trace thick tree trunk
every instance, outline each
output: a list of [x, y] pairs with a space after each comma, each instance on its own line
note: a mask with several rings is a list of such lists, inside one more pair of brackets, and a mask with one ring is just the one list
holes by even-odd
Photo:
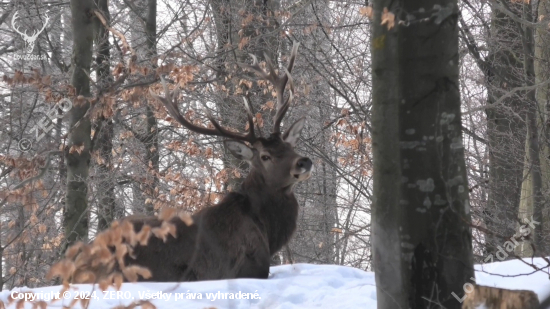
[[[431, 1], [427, 0], [405, 1], [375, 0], [372, 41], [373, 81], [373, 119], [374, 199], [372, 210], [372, 240], [377, 289], [378, 308], [461, 308], [461, 303], [451, 294], [464, 295], [463, 285], [474, 277], [473, 267], [468, 190], [461, 129], [460, 93], [458, 78], [458, 44], [457, 21], [459, 13], [456, 0]], [[406, 27], [398, 25], [390, 31], [381, 22], [382, 11], [386, 7], [391, 11], [417, 12], [417, 21], [434, 12], [420, 13], [422, 8], [433, 8], [436, 4], [441, 6], [440, 17], [410, 24]], [[451, 10], [451, 14], [445, 16], [445, 10]]]
[[[70, 114], [68, 143], [65, 150], [65, 158], [67, 169], [67, 191], [64, 218], [64, 232], [67, 245], [71, 245], [79, 240], [85, 240], [88, 235], [88, 211], [87, 190], [90, 156], [91, 139], [90, 141], [91, 127], [90, 119], [86, 112], [91, 104], [86, 100], [74, 101]], [[93, 33], [92, 11], [95, 7], [93, 0], [71, 0], [72, 24], [74, 36], [72, 62], [72, 83], [77, 95], [86, 98], [90, 96], [90, 87], [89, 74], [92, 57]]]

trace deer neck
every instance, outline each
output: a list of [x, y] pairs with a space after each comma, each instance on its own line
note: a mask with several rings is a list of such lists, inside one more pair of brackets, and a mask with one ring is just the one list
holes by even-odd
[[268, 238], [271, 254], [273, 254], [289, 241], [296, 228], [298, 212], [298, 204], [293, 192], [292, 186], [277, 189], [271, 188], [265, 184], [261, 176], [255, 177], [252, 173], [244, 182], [242, 187], [241, 194], [246, 195], [250, 203], [252, 212], [256, 215], [263, 226]]

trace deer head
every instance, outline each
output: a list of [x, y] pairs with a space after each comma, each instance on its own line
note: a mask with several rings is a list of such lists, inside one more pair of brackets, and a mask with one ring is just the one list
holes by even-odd
[[[247, 179], [255, 183], [259, 182], [274, 190], [290, 188], [295, 184], [310, 177], [313, 165], [309, 158], [298, 155], [294, 150], [295, 146], [305, 122], [305, 118], [298, 119], [283, 135], [280, 131], [280, 126], [293, 98], [294, 88], [291, 73], [295, 60], [299, 43], [294, 43], [288, 66], [283, 68], [284, 73], [281, 77], [276, 71], [270, 59], [266, 56], [267, 72], [260, 67], [255, 56], [251, 55], [254, 61], [252, 65], [241, 65], [272, 84], [275, 90], [277, 98], [277, 111], [274, 117], [273, 126], [269, 137], [255, 136], [252, 108], [247, 99], [243, 98], [245, 108], [247, 112], [248, 126], [248, 133], [237, 133], [221, 126], [208, 111], [206, 107], [207, 116], [213, 127], [212, 129], [198, 126], [185, 118], [179, 110], [177, 100], [179, 93], [178, 87], [175, 91], [169, 92], [165, 79], [161, 78], [165, 93], [165, 97], [158, 96], [151, 92], [152, 96], [162, 102], [171, 116], [182, 125], [190, 130], [201, 134], [229, 138], [224, 142], [226, 148], [237, 158], [248, 162], [251, 168], [250, 173]], [[287, 100], [284, 99], [284, 93], [288, 83], [290, 90]]]
[[39, 34], [43, 32], [49, 21], [49, 18], [46, 14], [45, 18], [45, 22], [40, 30], [35, 30], [31, 36], [27, 35], [26, 31], [24, 32], [19, 31], [19, 28], [15, 26], [15, 21], [18, 19], [19, 15], [17, 11], [13, 14], [12, 21], [12, 26], [15, 32], [19, 33], [22, 37], [25, 42], [26, 50], [27, 53], [32, 53], [34, 46], [36, 40]]

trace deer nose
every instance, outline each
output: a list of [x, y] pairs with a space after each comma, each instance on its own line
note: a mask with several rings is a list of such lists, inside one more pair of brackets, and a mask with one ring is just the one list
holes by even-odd
[[312, 162], [309, 158], [305, 157], [307, 158], [302, 158], [297, 161], [297, 167], [301, 169], [303, 168], [305, 170], [302, 172], [306, 172], [309, 171], [311, 168], [313, 163]]

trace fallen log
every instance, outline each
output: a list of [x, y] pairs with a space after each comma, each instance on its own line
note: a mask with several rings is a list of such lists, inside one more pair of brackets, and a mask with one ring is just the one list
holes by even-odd
[[481, 308], [494, 309], [539, 309], [539, 303], [538, 296], [533, 291], [523, 290], [512, 290], [476, 285], [473, 292], [466, 294], [466, 298], [462, 305], [462, 309], [476, 309], [480, 306], [485, 305]]

